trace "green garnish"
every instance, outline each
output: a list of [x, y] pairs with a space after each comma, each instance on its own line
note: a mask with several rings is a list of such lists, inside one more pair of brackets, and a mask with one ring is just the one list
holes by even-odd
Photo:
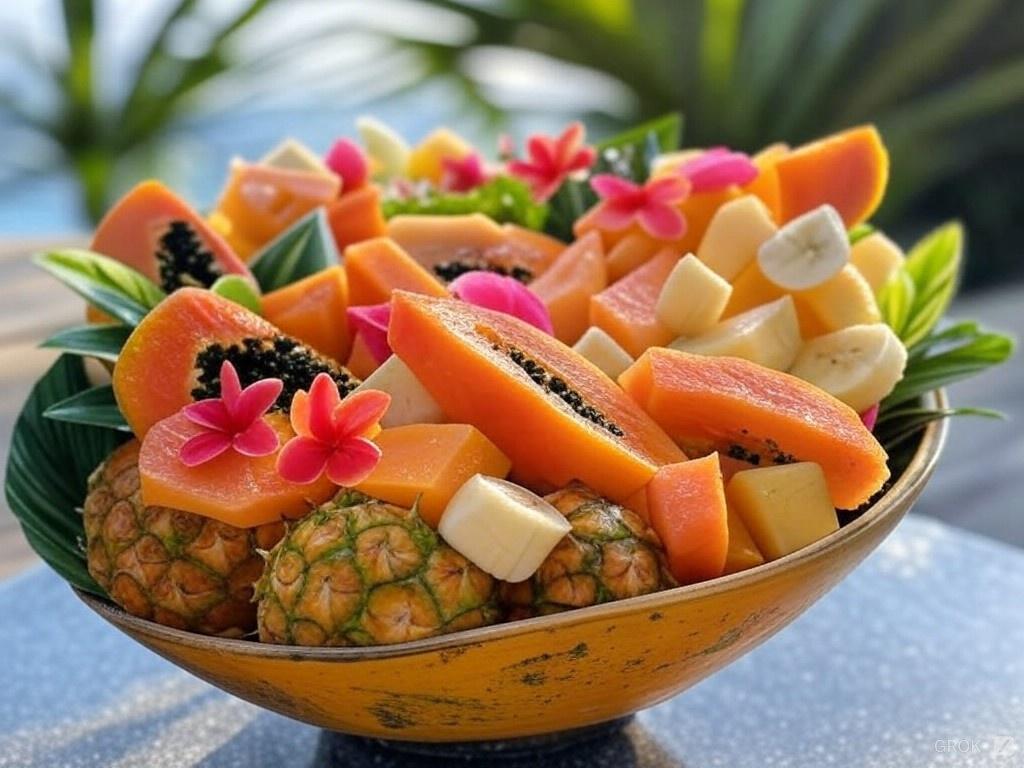
[[498, 176], [466, 193], [448, 193], [431, 190], [422, 195], [405, 198], [388, 198], [381, 203], [385, 219], [402, 214], [451, 215], [482, 213], [499, 223], [512, 223], [534, 230], [540, 230], [544, 225], [548, 215], [548, 206], [535, 201], [528, 186], [518, 179], [507, 176]]

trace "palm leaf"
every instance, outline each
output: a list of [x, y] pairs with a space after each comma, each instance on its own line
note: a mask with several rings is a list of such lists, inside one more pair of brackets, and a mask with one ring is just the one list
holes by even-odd
[[249, 267], [264, 294], [287, 285], [341, 262], [340, 258], [323, 209], [317, 209], [303, 218], [271, 242], [251, 260]]
[[116, 361], [132, 329], [126, 325], [108, 324], [106, 325], [91, 325], [75, 327], [59, 331], [41, 343], [40, 347], [56, 349], [74, 354], [94, 357], [112, 362]]
[[78, 392], [46, 408], [42, 414], [46, 418], [69, 423], [108, 428], [127, 432], [131, 431], [115, 399], [113, 388], [109, 385], [101, 385]]

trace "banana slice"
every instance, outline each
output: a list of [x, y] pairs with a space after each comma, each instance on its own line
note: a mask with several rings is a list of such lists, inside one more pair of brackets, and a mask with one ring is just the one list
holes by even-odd
[[804, 345], [789, 372], [815, 385], [844, 402], [860, 414], [889, 394], [902, 377], [907, 357], [905, 346], [887, 324], [877, 323], [868, 325], [856, 325], [813, 339]]
[[477, 474], [460, 487], [451, 499], [440, 520], [438, 531], [447, 543], [483, 570], [500, 579], [511, 582], [523, 581], [532, 575], [571, 528], [569, 521], [549, 503], [526, 489], [507, 481]]
[[834, 277], [811, 289], [793, 294], [799, 310], [813, 319], [813, 332], [808, 331], [807, 336], [820, 335], [854, 325], [877, 323], [881, 321], [880, 311], [874, 294], [866, 280], [854, 266], [847, 263]]
[[860, 272], [876, 295], [896, 270], [901, 267], [905, 259], [903, 252], [893, 241], [880, 232], [876, 232], [860, 240], [851, 247], [850, 261]]
[[779, 231], [770, 212], [762, 201], [754, 195], [745, 195], [723, 204], [714, 214], [704, 234], [697, 251], [698, 258], [727, 281], [732, 282], [756, 259], [759, 248]]
[[322, 176], [333, 177], [334, 175], [318, 156], [309, 148], [294, 138], [286, 138], [260, 160], [261, 164], [288, 170], [295, 170], [315, 173]]
[[670, 345], [674, 349], [703, 355], [740, 357], [776, 370], [786, 370], [793, 362], [802, 344], [797, 313], [792, 298], [788, 294], [777, 300], [740, 314], [721, 322], [705, 334], [691, 339], [679, 339]]
[[613, 380], [617, 380], [619, 375], [632, 365], [634, 360], [612, 337], [603, 330], [595, 326], [590, 326], [572, 348], [578, 353], [599, 368]]
[[382, 427], [387, 428], [413, 424], [438, 424], [447, 422], [444, 412], [407, 366], [397, 355], [392, 355], [358, 386], [355, 391], [373, 389], [386, 392], [391, 395], [391, 404], [380, 422]]
[[356, 120], [357, 129], [373, 165], [373, 175], [380, 178], [388, 178], [405, 175], [410, 153], [410, 147], [402, 137], [390, 127], [378, 119], [363, 115]]
[[845, 226], [837, 211], [831, 205], [823, 205], [790, 221], [773, 236], [760, 246], [757, 257], [758, 263], [765, 276], [775, 284], [790, 291], [807, 290], [823, 283], [837, 274], [849, 262], [850, 248]]
[[730, 284], [694, 255], [689, 253], [676, 264], [663, 286], [655, 309], [657, 318], [664, 326], [680, 336], [695, 336], [707, 331], [719, 320], [732, 292]]

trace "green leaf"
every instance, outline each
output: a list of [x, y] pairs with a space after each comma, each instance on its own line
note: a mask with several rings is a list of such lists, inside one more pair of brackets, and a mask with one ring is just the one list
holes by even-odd
[[914, 281], [906, 271], [901, 269], [896, 272], [882, 287], [878, 295], [878, 304], [883, 321], [889, 325], [898, 336], [903, 337], [903, 331], [910, 319], [913, 309], [916, 291]]
[[917, 243], [908, 254], [903, 268], [914, 282], [915, 292], [912, 310], [901, 335], [906, 345], [911, 346], [926, 337], [945, 313], [956, 291], [956, 285], [963, 248], [963, 231], [959, 222], [952, 222], [935, 230]]
[[257, 314], [262, 314], [261, 298], [249, 280], [239, 275], [223, 275], [214, 282], [210, 289], [214, 293], [227, 299]]
[[62, 282], [95, 307], [131, 327], [137, 325], [145, 315], [165, 297], [165, 293], [149, 279], [114, 259], [82, 249], [67, 249], [38, 255], [32, 261]]
[[295, 282], [339, 263], [340, 258], [323, 209], [319, 208], [300, 220], [270, 243], [254, 257], [249, 266], [263, 293], [267, 293]]
[[79, 326], [57, 332], [42, 343], [40, 347], [57, 349], [77, 355], [88, 356], [112, 362], [116, 361], [124, 344], [132, 330], [128, 326], [115, 324]]
[[89, 475], [126, 436], [113, 430], [45, 419], [43, 413], [51, 406], [90, 388], [81, 358], [63, 354], [33, 388], [18, 417], [13, 430], [7, 467], [5, 492], [8, 505], [21, 525], [30, 544], [40, 557], [62, 576], [78, 588], [100, 595], [104, 592], [88, 574], [83, 548], [84, 530], [79, 509], [84, 502]]
[[1001, 413], [989, 409], [964, 407], [960, 408], [932, 409], [921, 407], [900, 409], [880, 418], [874, 432], [876, 437], [890, 455], [899, 447], [930, 423], [957, 416], [971, 416], [995, 419], [1005, 418]]
[[877, 230], [874, 226], [867, 222], [863, 222], [856, 225], [848, 231], [848, 239], [851, 246], [855, 244], [859, 241], [873, 234]]
[[383, 215], [387, 218], [402, 214], [457, 215], [481, 213], [500, 223], [512, 223], [534, 230], [541, 230], [548, 215], [548, 206], [534, 200], [530, 188], [520, 180], [509, 176], [497, 176], [484, 184], [466, 193], [445, 193], [432, 190], [426, 194], [403, 199], [393, 198], [384, 200], [382, 205]]
[[101, 427], [129, 432], [130, 428], [117, 404], [112, 387], [108, 384], [84, 390], [49, 406], [43, 413], [46, 418], [70, 423]]
[[568, 243], [574, 239], [573, 226], [576, 220], [597, 202], [597, 197], [587, 182], [569, 179], [565, 181], [548, 201], [548, 215], [544, 230], [548, 234]]
[[648, 134], [654, 134], [660, 151], [664, 153], [672, 152], [679, 149], [682, 137], [683, 119], [682, 114], [678, 112], [672, 112], [640, 124], [613, 136], [597, 142], [595, 146], [599, 153], [609, 149], [622, 149], [628, 146], [643, 147], [647, 141]]

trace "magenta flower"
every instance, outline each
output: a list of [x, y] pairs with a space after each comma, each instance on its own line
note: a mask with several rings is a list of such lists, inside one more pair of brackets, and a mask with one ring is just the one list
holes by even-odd
[[687, 199], [691, 190], [691, 183], [682, 175], [671, 175], [652, 179], [641, 186], [613, 174], [602, 174], [591, 178], [591, 186], [601, 199], [595, 214], [595, 221], [600, 228], [616, 232], [626, 228], [635, 220], [652, 237], [663, 240], [674, 240], [685, 234], [687, 226], [685, 218], [677, 206]]
[[467, 192], [487, 182], [487, 174], [482, 160], [479, 154], [472, 152], [461, 158], [445, 157], [441, 159], [443, 172], [440, 187], [445, 190], [456, 192]]
[[585, 128], [580, 122], [572, 122], [559, 137], [532, 135], [527, 142], [527, 151], [530, 157], [529, 161], [511, 160], [507, 165], [508, 171], [527, 182], [531, 187], [535, 198], [542, 201], [552, 196], [569, 174], [589, 168], [597, 157], [594, 148], [584, 144]]
[[456, 279], [448, 286], [453, 295], [473, 305], [501, 312], [518, 318], [549, 334], [554, 334], [552, 322], [547, 308], [540, 298], [519, 281], [513, 278], [485, 271], [474, 271], [463, 274]]
[[204, 429], [184, 443], [179, 450], [179, 458], [185, 466], [194, 467], [207, 462], [231, 448], [242, 455], [254, 457], [269, 455], [277, 450], [279, 443], [278, 434], [263, 417], [279, 396], [283, 387], [282, 380], [275, 378], [262, 379], [242, 389], [235, 367], [228, 361], [223, 361], [220, 372], [221, 397], [201, 400], [185, 406], [181, 411], [189, 421]]
[[378, 363], [383, 363], [393, 354], [387, 338], [391, 309], [389, 301], [381, 304], [350, 307], [346, 310], [348, 320], [353, 332], [353, 337], [362, 336], [369, 350]]
[[340, 138], [332, 145], [325, 158], [325, 163], [342, 181], [341, 192], [345, 193], [357, 189], [365, 184], [369, 176], [369, 163], [363, 151], [358, 144], [347, 138]]
[[863, 423], [868, 430], [873, 432], [878, 419], [880, 407], [878, 402], [859, 415]]
[[732, 151], [725, 147], [715, 147], [704, 152], [697, 157], [682, 164], [679, 168], [679, 172], [691, 181], [691, 192], [695, 194], [722, 190], [732, 185], [744, 185], [754, 180], [759, 174], [758, 168], [745, 153]]
[[375, 390], [366, 390], [354, 393], [342, 400], [336, 384], [328, 374], [320, 373], [314, 380], [308, 392], [300, 391], [294, 395], [290, 413], [292, 427], [296, 434], [282, 448], [277, 460], [277, 471], [282, 478], [292, 483], [307, 484], [314, 482], [325, 473], [331, 482], [340, 486], [353, 486], [366, 479], [380, 460], [382, 450], [369, 439], [379, 431], [379, 422], [392, 401], [389, 394]]

